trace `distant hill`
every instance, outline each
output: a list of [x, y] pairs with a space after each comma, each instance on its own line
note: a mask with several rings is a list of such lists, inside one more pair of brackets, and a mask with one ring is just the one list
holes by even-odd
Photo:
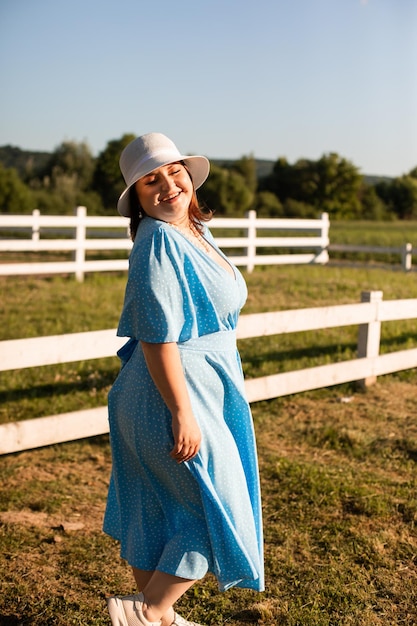
[[[275, 161], [271, 160], [261, 159], [255, 159], [257, 175], [258, 179], [264, 177], [268, 175], [272, 172]], [[238, 159], [222, 159], [210, 158], [210, 161], [214, 164], [220, 167], [231, 167]]]
[[390, 183], [393, 179], [392, 177], [373, 175], [364, 175], [364, 182], [368, 185], [372, 186], [377, 184], [381, 182], [385, 182]]
[[[23, 150], [17, 147], [9, 145], [0, 146], [0, 163], [7, 168], [15, 168], [22, 178], [35, 173], [43, 169], [51, 155], [49, 152], [43, 152]], [[264, 159], [255, 159], [258, 180], [268, 175], [272, 172], [275, 161]], [[364, 175], [365, 184], [374, 185], [380, 182], [389, 182], [392, 178], [383, 176], [371, 175]], [[211, 162], [221, 167], [230, 167], [239, 159], [228, 159], [210, 158]]]
[[11, 145], [7, 145], [5, 146], [0, 146], [0, 163], [2, 163], [5, 168], [15, 168], [22, 178], [37, 172], [42, 169], [46, 164], [52, 153], [45, 152], [27, 151]]

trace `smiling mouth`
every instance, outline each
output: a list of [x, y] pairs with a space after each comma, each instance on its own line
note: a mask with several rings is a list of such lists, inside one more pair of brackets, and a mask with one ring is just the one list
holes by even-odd
[[181, 191], [180, 191], [176, 193], [166, 197], [162, 198], [161, 202], [169, 202], [174, 200], [179, 197], [179, 196], [181, 193]]

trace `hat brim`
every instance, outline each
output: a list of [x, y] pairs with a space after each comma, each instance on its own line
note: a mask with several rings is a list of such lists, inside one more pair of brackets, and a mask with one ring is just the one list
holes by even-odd
[[130, 204], [129, 191], [136, 182], [156, 169], [177, 161], [183, 161], [189, 171], [193, 184], [194, 189], [197, 190], [205, 181], [209, 175], [210, 167], [210, 162], [205, 156], [180, 156], [174, 160], [176, 161], [169, 160], [158, 164], [158, 168], [152, 168], [150, 171], [143, 173], [137, 178], [123, 191], [118, 200], [117, 207], [119, 214], [125, 217], [130, 217]]

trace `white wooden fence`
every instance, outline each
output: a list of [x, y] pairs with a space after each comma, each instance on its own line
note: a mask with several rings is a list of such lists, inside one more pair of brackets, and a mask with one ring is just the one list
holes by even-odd
[[390, 254], [398, 256], [400, 259], [403, 270], [409, 272], [412, 268], [412, 263], [413, 247], [411, 243], [404, 243], [402, 246], [394, 247], [349, 244], [329, 244], [328, 250], [331, 252], [365, 253], [376, 254]]
[[[87, 216], [86, 207], [77, 207], [75, 216], [41, 216], [38, 210], [31, 215], [0, 215], [0, 252], [19, 252], [72, 251], [73, 261], [20, 263], [0, 263], [0, 275], [15, 275], [69, 273], [75, 273], [77, 280], [83, 281], [84, 272], [126, 270], [128, 266], [127, 255], [126, 259], [100, 260], [86, 260], [86, 251], [130, 250], [132, 244], [128, 236], [128, 219], [114, 216], [107, 217]], [[219, 247], [230, 249], [245, 249], [245, 254], [238, 256], [228, 255], [232, 262], [239, 266], [245, 266], [250, 273], [258, 265], [305, 263], [327, 263], [328, 259], [327, 249], [329, 244], [329, 221], [327, 213], [323, 213], [320, 219], [269, 219], [257, 218], [256, 211], [250, 211], [245, 218], [213, 218], [210, 222], [210, 229], [243, 229], [245, 237], [215, 237]], [[87, 235], [97, 228], [119, 229], [120, 236], [115, 238], [99, 239]], [[260, 237], [258, 232], [268, 230], [312, 233], [307, 236]], [[266, 248], [304, 249], [309, 252], [300, 253], [264, 255], [258, 253], [259, 249]], [[4, 238], [7, 231], [15, 231], [19, 228], [30, 229], [30, 238], [12, 239]], [[53, 239], [40, 237], [52, 229], [66, 232], [66, 238]]]
[[[361, 303], [245, 315], [241, 316], [238, 327], [238, 339], [257, 337], [354, 325], [358, 325], [358, 347], [356, 359], [289, 372], [279, 373], [245, 381], [248, 400], [253, 402], [354, 381], [367, 385], [375, 383], [377, 376], [417, 367], [417, 347], [382, 355], [379, 354], [381, 323], [386, 321], [412, 319], [417, 318], [417, 299], [383, 301], [381, 291], [362, 293]], [[4, 371], [113, 356], [117, 350], [126, 339], [117, 338], [114, 329], [47, 337], [0, 341], [0, 370]], [[0, 455], [62, 442], [108, 433], [107, 407], [101, 407], [0, 425]]]

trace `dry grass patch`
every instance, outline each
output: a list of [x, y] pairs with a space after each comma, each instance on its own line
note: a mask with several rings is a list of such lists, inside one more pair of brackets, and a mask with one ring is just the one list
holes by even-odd
[[[417, 543], [416, 455], [417, 427], [414, 410], [417, 402], [416, 382], [387, 377], [365, 392], [347, 386], [258, 403], [253, 406], [259, 448], [264, 510], [267, 589], [264, 595], [237, 589], [220, 595], [212, 576], [195, 586], [180, 603], [181, 613], [193, 620], [210, 625], [332, 626], [336, 625], [371, 626], [416, 625]], [[101, 528], [111, 460], [106, 436], [0, 457], [2, 488], [0, 503], [0, 625], [30, 624], [34, 626], [109, 625], [104, 595], [115, 592], [129, 593], [134, 589], [129, 569], [119, 558], [117, 544], [102, 533]]]

